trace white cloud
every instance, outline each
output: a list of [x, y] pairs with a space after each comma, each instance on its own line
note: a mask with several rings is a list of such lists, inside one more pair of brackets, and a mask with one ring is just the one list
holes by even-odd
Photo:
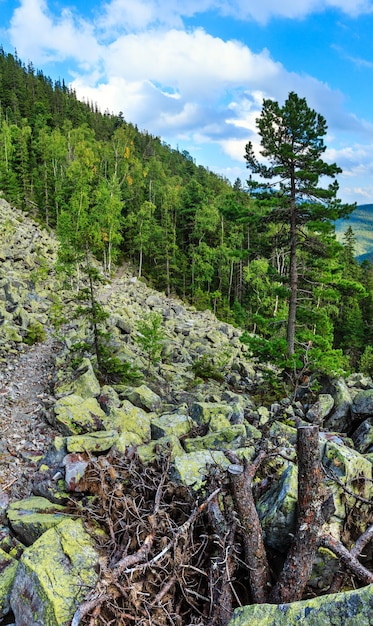
[[93, 26], [86, 21], [73, 15], [68, 9], [64, 9], [59, 17], [53, 16], [49, 13], [46, 0], [21, 0], [20, 6], [14, 12], [9, 31], [10, 40], [17, 49], [19, 56], [24, 59], [31, 59], [34, 64], [43, 63], [47, 61], [60, 61], [71, 57], [84, 67], [92, 67], [99, 61], [101, 50], [95, 36]]

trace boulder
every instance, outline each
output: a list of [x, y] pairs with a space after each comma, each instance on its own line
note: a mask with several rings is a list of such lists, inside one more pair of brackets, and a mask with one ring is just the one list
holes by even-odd
[[354, 398], [352, 405], [352, 410], [355, 415], [362, 416], [373, 416], [373, 389], [367, 389], [359, 392]]
[[331, 431], [344, 432], [349, 432], [352, 421], [351, 414], [352, 400], [349, 388], [344, 379], [338, 379], [333, 381], [331, 385], [330, 394], [334, 399], [334, 409], [325, 420], [324, 424], [324, 428]]
[[363, 421], [360, 425], [355, 431], [352, 435], [352, 439], [357, 450], [362, 454], [369, 454], [373, 452], [373, 416]]
[[96, 398], [92, 397], [85, 399], [77, 395], [73, 394], [59, 399], [54, 406], [55, 422], [60, 431], [65, 435], [76, 435], [103, 430], [106, 415], [100, 406]]
[[320, 394], [316, 403], [307, 411], [306, 415], [306, 419], [310, 422], [316, 424], [322, 424], [324, 420], [330, 413], [334, 406], [334, 398], [329, 394]]
[[13, 558], [1, 549], [0, 550], [0, 619], [7, 615], [10, 609], [10, 595], [18, 564], [18, 562]]
[[82, 362], [75, 374], [73, 379], [66, 382], [62, 382], [56, 386], [55, 391], [56, 397], [59, 398], [72, 394], [79, 396], [84, 399], [92, 398], [98, 396], [100, 393], [100, 385], [94, 373], [91, 361], [86, 357]]
[[70, 623], [75, 612], [87, 593], [97, 582], [98, 553], [93, 545], [92, 539], [84, 529], [81, 520], [64, 519], [58, 526], [47, 531], [30, 547], [26, 549], [20, 559], [11, 595], [11, 607], [15, 616], [17, 626], [65, 626]]
[[23, 500], [12, 502], [9, 507], [7, 513], [8, 518], [11, 528], [18, 538], [22, 541], [24, 545], [29, 546], [33, 543], [45, 532], [49, 529], [59, 524], [62, 520], [66, 518], [65, 507], [57, 504], [53, 504], [48, 500], [39, 496], [32, 496]]
[[328, 625], [339, 626], [371, 626], [373, 610], [373, 584], [364, 588], [342, 593], [326, 595], [302, 601], [286, 604], [275, 605], [265, 604], [240, 607], [236, 609], [228, 626], [278, 626], [324, 626]]
[[145, 385], [141, 385], [138, 387], [128, 388], [121, 393], [119, 397], [128, 399], [132, 404], [147, 411], [151, 412], [160, 410], [162, 406], [162, 402], [160, 397], [148, 387]]
[[282, 553], [286, 553], [290, 545], [295, 528], [296, 507], [297, 499], [298, 471], [296, 466], [291, 463], [289, 463], [285, 470], [281, 472], [279, 476], [268, 490], [259, 500], [257, 504], [257, 509], [263, 531], [265, 541], [269, 546]]
[[118, 438], [118, 433], [114, 430], [109, 431], [105, 430], [103, 431], [98, 431], [81, 435], [70, 436], [66, 438], [66, 445], [68, 452], [82, 452], [86, 451], [91, 452], [104, 452], [110, 449], [116, 442]]

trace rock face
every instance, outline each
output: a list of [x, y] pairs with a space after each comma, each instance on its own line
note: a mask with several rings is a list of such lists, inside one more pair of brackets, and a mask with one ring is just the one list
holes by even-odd
[[324, 596], [310, 600], [279, 605], [256, 605], [243, 607], [235, 610], [233, 618], [228, 626], [277, 626], [295, 626], [299, 624], [313, 626], [324, 626], [329, 623], [335, 626], [371, 626], [372, 622], [373, 602], [373, 584], [360, 590]]

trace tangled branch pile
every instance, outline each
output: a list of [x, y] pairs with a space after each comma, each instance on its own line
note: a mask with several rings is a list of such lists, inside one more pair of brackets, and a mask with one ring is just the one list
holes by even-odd
[[[168, 463], [143, 467], [135, 454], [120, 455], [113, 452], [106, 457], [92, 458], [89, 470], [86, 474], [85, 495], [79, 506], [80, 512], [89, 523], [94, 534], [95, 525], [106, 532], [98, 534], [102, 556], [99, 582], [75, 615], [72, 624], [106, 625], [113, 624], [120, 626], [125, 624], [150, 625], [220, 624], [228, 622], [232, 609], [229, 602], [225, 607], [223, 586], [230, 583], [229, 565], [233, 549], [234, 522], [230, 533], [226, 531], [217, 499], [221, 489], [216, 488], [200, 503], [196, 502], [195, 495], [184, 486], [169, 482]], [[224, 531], [216, 532], [218, 524], [224, 525]], [[224, 596], [230, 599], [231, 593]]]

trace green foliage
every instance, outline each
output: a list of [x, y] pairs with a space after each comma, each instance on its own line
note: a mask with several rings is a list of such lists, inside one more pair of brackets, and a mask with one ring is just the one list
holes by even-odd
[[218, 382], [223, 382], [224, 376], [221, 370], [217, 366], [212, 363], [211, 358], [207, 355], [203, 355], [195, 361], [192, 366], [192, 370], [196, 378], [200, 378], [204, 380], [212, 379]]
[[32, 321], [27, 328], [26, 335], [23, 340], [27, 345], [33, 345], [36, 343], [40, 343], [46, 340], [47, 336], [46, 332], [43, 325], [37, 321]]
[[362, 372], [371, 376], [373, 376], [373, 346], [371, 345], [367, 345], [360, 359], [359, 366], [359, 367]]
[[148, 361], [148, 366], [147, 371], [150, 372], [150, 366], [155, 364], [160, 360], [165, 338], [165, 334], [162, 326], [163, 322], [161, 313], [152, 312], [137, 322], [137, 331], [135, 339], [147, 355]]

